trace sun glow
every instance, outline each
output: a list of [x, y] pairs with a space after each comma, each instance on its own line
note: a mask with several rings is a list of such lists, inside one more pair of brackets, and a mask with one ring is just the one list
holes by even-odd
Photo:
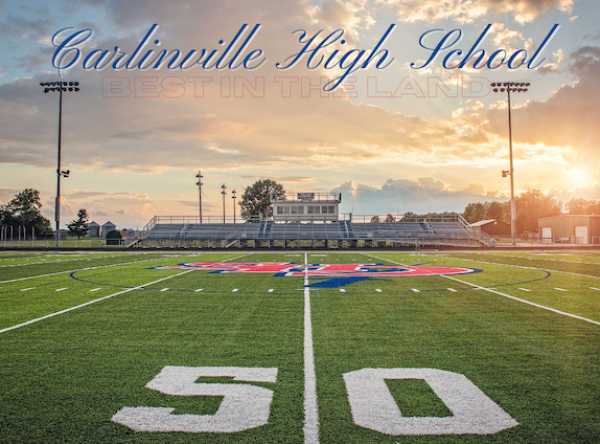
[[590, 175], [582, 168], [574, 168], [566, 172], [566, 173], [570, 180], [570, 182], [573, 188], [580, 188], [590, 184], [590, 182], [592, 179]]

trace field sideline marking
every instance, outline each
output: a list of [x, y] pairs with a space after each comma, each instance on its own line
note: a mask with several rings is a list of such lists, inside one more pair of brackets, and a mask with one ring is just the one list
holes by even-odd
[[158, 280], [150, 283], [131, 288], [97, 299], [81, 304], [77, 306], [46, 315], [17, 325], [6, 328], [0, 330], [0, 334], [15, 329], [46, 319], [62, 314], [78, 309], [109, 298], [135, 290], [139, 288], [155, 284], [160, 282], [195, 270], [185, 270], [187, 271], [163, 278]]
[[312, 329], [310, 299], [310, 293], [308, 273], [308, 260], [307, 253], [305, 253], [304, 300], [305, 304], [304, 309], [304, 376], [305, 380], [304, 391], [304, 411], [305, 415], [303, 431], [304, 431], [304, 444], [319, 444], [319, 434], [318, 427], [319, 423], [316, 386], [316, 378], [314, 358], [314, 353], [312, 337]]
[[564, 315], [598, 325], [600, 325], [600, 322], [594, 321], [580, 316], [565, 312], [535, 303], [522, 299], [494, 290], [485, 287], [481, 287], [471, 283], [464, 281], [458, 279], [447, 275], [440, 275], [443, 277], [465, 284], [485, 290], [495, 294], [527, 304], [531, 305], [535, 307], [554, 312], [558, 314]]
[[[591, 323], [598, 325], [600, 325], [600, 322], [595, 321], [576, 315], [565, 312], [538, 304], [506, 294], [500, 292], [496, 290], [494, 290], [464, 281], [458, 279], [447, 275], [440, 275], [440, 277], [444, 277], [473, 287], [478, 289], [482, 289], [498, 295], [540, 308], [560, 314]], [[392, 263], [399, 265], [405, 265], [388, 259], [384, 259], [373, 256], [371, 257], [381, 260], [386, 260]], [[510, 266], [529, 269], [542, 270], [535, 267], [528, 267], [512, 265], [506, 265]], [[474, 261], [477, 262], [484, 262], [482, 261]]]

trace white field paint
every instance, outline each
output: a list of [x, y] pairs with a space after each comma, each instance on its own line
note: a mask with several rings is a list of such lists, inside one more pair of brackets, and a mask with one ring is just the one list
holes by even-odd
[[565, 291], [565, 292], [569, 290], [565, 289], [556, 287], [553, 289], [560, 291]]
[[28, 288], [20, 289], [20, 291], [28, 291], [36, 288], [34, 287], [30, 287]]
[[[132, 291], [142, 287], [142, 286], [138, 287], [131, 288], [115, 293], [109, 295], [95, 300], [89, 301], [80, 305], [63, 310], [47, 315], [19, 324], [6, 328], [0, 330], [0, 334], [6, 332], [46, 319], [62, 314], [102, 301], [106, 299]], [[186, 271], [151, 282], [143, 285], [143, 286], [147, 286], [155, 284], [177, 276], [179, 276], [195, 270], [186, 270]]]
[[[559, 314], [581, 320], [588, 322], [593, 324], [600, 325], [600, 322], [595, 321], [576, 315], [548, 307], [525, 300], [494, 290], [490, 289], [484, 288], [485, 290], [498, 295], [521, 302], [532, 306], [553, 312]], [[472, 286], [476, 286], [468, 282], [457, 279], [446, 275], [445, 278], [454, 280], [461, 283]]]
[[65, 288], [56, 289], [55, 291], [57, 292], [66, 290], [69, 289], [65, 287]]
[[448, 288], [449, 291], [453, 292], [457, 292], [457, 290], [452, 288]]
[[[595, 321], [579, 316], [548, 307], [525, 300], [488, 288], [479, 286], [447, 275], [439, 275], [442, 277], [449, 279], [468, 285], [477, 289], [482, 289], [498, 295], [524, 303], [532, 306], [570, 317], [594, 324], [600, 325], [600, 322]], [[513, 265], [499, 264], [468, 259], [470, 261], [477, 262], [496, 265], [504, 265], [512, 267], [537, 270], [552, 271], [533, 267], [529, 267]], [[600, 278], [600, 276], [580, 275], [588, 277]], [[399, 265], [405, 265], [390, 260], [389, 262]], [[374, 256], [368, 255], [380, 260], [385, 260]], [[576, 274], [578, 273], [562, 272], [568, 274]]]
[[2, 284], [6, 283], [22, 281], [32, 279], [53, 276], [63, 274], [76, 272], [80, 271], [93, 270], [112, 267], [125, 265], [129, 265], [139, 263], [155, 261], [163, 260], [165, 259], [153, 259], [149, 260], [135, 261], [125, 263], [113, 264], [94, 267], [89, 267], [78, 269], [58, 272], [54, 273], [32, 276], [10, 280], [0, 281]]
[[[493, 434], [503, 430], [517, 426], [517, 422], [468, 379], [464, 375], [436, 369], [410, 368], [374, 369], [367, 368], [343, 374], [354, 423], [360, 426], [386, 434], [396, 436], [406, 435]], [[425, 381], [453, 414], [449, 417], [404, 417], [388, 388], [385, 381], [390, 379], [420, 379]]]
[[308, 260], [307, 253], [305, 253], [304, 299], [305, 304], [304, 309], [304, 376], [305, 380], [304, 393], [304, 411], [305, 415], [303, 431], [304, 431], [304, 444], [319, 444], [319, 432], [318, 428], [319, 424], [317, 399], [316, 384], [316, 379], [312, 333], [311, 311], [310, 302], [310, 294], [308, 272]]
[[522, 288], [519, 287], [518, 289], [524, 291], [528, 292], [532, 291], [530, 289]]
[[600, 291], [600, 289], [598, 288], [593, 287], [589, 287], [590, 289]]
[[382, 290], [380, 289], [375, 289], [377, 293], [378, 292], [382, 292]]
[[258, 427], [267, 424], [270, 412], [270, 407], [273, 397], [273, 390], [249, 384], [196, 383], [199, 377], [211, 377], [232, 376], [234, 381], [263, 382], [276, 383], [278, 368], [212, 367], [190, 367], [166, 366], [154, 379], [147, 384], [146, 388], [174, 396], [224, 396], [215, 415], [181, 414], [172, 414], [175, 408], [157, 407], [123, 407], [113, 416], [111, 420], [139, 432], [233, 433]]
[[91, 289], [90, 292], [94, 292], [103, 289], [101, 288], [94, 288], [96, 289]]
[[346, 291], [345, 289], [341, 288], [338, 290], [343, 293], [347, 292]]

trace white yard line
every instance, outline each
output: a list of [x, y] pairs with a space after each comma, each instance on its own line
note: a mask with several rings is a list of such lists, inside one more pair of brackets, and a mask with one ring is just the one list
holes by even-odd
[[305, 415], [303, 431], [304, 431], [304, 444], [319, 444], [319, 424], [316, 385], [316, 378], [312, 332], [311, 312], [310, 301], [310, 294], [308, 274], [308, 260], [307, 253], [305, 253], [304, 299], [305, 303], [304, 312], [304, 376], [305, 380], [304, 391], [304, 411]]
[[154, 261], [164, 260], [164, 258], [160, 259], [153, 259], [140, 261], [136, 261], [125, 263], [113, 264], [94, 267], [89, 267], [80, 269], [64, 271], [54, 273], [32, 276], [10, 280], [0, 281], [1, 284], [22, 281], [32, 279], [52, 276], [80, 271], [91, 270], [126, 265], [145, 262]]
[[504, 297], [511, 299], [539, 308], [570, 317], [588, 322], [593, 324], [600, 325], [600, 322], [592, 320], [576, 315], [565, 312], [545, 306], [541, 305], [525, 300], [491, 289], [485, 287], [481, 287], [471, 283], [464, 281], [458, 279], [447, 275], [441, 275], [441, 276], [470, 286], [479, 288]]
[[[600, 322], [595, 321], [576, 315], [568, 313], [555, 309], [541, 305], [506, 294], [489, 288], [483, 287], [446, 275], [439, 275], [442, 277], [456, 281], [470, 286], [476, 289], [480, 289], [527, 304], [539, 308], [570, 317], [588, 322], [593, 324], [600, 325]], [[482, 261], [478, 261], [470, 259], [465, 259], [470, 261], [499, 265], [505, 265], [520, 268], [539, 270], [546, 270], [541, 268], [520, 266], [504, 264], [496, 264]], [[399, 265], [405, 265], [394, 261], [388, 260], [390, 262]], [[375, 256], [371, 256], [378, 259], [385, 260]], [[569, 274], [577, 274], [575, 273], [565, 272]], [[594, 277], [593, 275], [588, 277]]]
[[103, 300], [135, 290], [141, 287], [152, 285], [180, 275], [188, 273], [195, 270], [186, 270], [186, 271], [151, 282], [138, 287], [130, 288], [101, 298], [84, 303], [79, 305], [47, 315], [16, 325], [6, 328], [0, 330], [0, 333], [3, 333], [46, 319], [62, 314], [87, 306]]

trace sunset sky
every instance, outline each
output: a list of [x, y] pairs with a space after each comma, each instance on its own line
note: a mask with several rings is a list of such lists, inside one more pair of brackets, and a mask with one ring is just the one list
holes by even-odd
[[[0, 0], [0, 203], [5, 204], [24, 187], [41, 190], [44, 215], [53, 222], [53, 200], [56, 192], [58, 92], [44, 94], [40, 83], [62, 80], [81, 82], [81, 92], [65, 94], [63, 103], [63, 169], [71, 169], [70, 177], [62, 181], [62, 227], [85, 207], [93, 220], [101, 224], [110, 220], [122, 228], [142, 228], [154, 215], [197, 215], [198, 191], [195, 175], [199, 169], [204, 175], [204, 214], [222, 215], [221, 184], [239, 194], [255, 180], [268, 177], [282, 183], [288, 192], [342, 192], [341, 211], [355, 214], [462, 211], [469, 202], [505, 200], [511, 190], [501, 171], [509, 168], [507, 94], [491, 93], [490, 81], [531, 82], [528, 93], [514, 93], [511, 98], [516, 193], [535, 188], [552, 194], [566, 202], [573, 197], [600, 199], [600, 15], [597, 0], [355, 0], [356, 1], [222, 0], [223, 1], [57, 0], [52, 2]], [[220, 50], [219, 57], [245, 23], [248, 26], [222, 65], [223, 69], [83, 69], [84, 60], [95, 50], [107, 50], [107, 59], [117, 45], [129, 58], [153, 25], [159, 25], [136, 61], [146, 52]], [[506, 60], [518, 50], [527, 50], [527, 63], [556, 24], [560, 25], [534, 62], [539, 63], [533, 70], [525, 63], [514, 69], [465, 66], [448, 70], [442, 64], [451, 50], [459, 50], [446, 66], [457, 66], [490, 23], [491, 26], [479, 47], [485, 51], [484, 66], [492, 52], [506, 50]], [[339, 67], [316, 66], [322, 54], [336, 63], [349, 50], [365, 50], [364, 61], [393, 24], [387, 39], [377, 48], [386, 50], [388, 67], [378, 70], [377, 59], [347, 76], [347, 83], [327, 94], [322, 86], [344, 73]], [[88, 40], [77, 47], [82, 56], [61, 78], [52, 61], [60, 43], [78, 31], [88, 30]], [[313, 38], [312, 49], [339, 28], [338, 37], [309, 62], [307, 54], [292, 69], [281, 69]], [[260, 26], [238, 61], [255, 51], [247, 66], [235, 70], [225, 66], [256, 24]], [[462, 39], [438, 55], [426, 68], [418, 69], [432, 56], [432, 50], [448, 32], [460, 29]], [[458, 37], [457, 30], [446, 39], [447, 46]], [[346, 57], [348, 65], [359, 53], [355, 51]], [[227, 216], [232, 212], [232, 201], [227, 197]], [[518, 66], [525, 51], [513, 58]], [[490, 64], [502, 62], [502, 52]], [[71, 28], [53, 38], [60, 29]]]

